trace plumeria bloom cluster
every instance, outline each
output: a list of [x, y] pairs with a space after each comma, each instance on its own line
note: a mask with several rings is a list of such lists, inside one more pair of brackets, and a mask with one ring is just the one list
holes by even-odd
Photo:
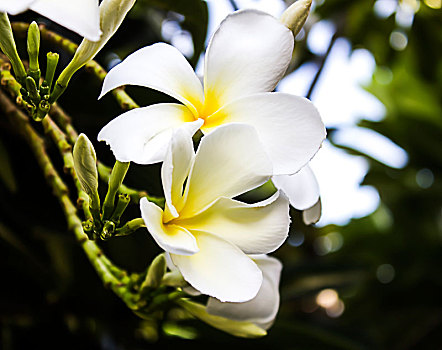
[[161, 248], [170, 254], [171, 260], [189, 284], [202, 293], [226, 302], [245, 302], [256, 296], [262, 284], [262, 272], [247, 254], [266, 254], [278, 248], [286, 239], [290, 221], [288, 211], [289, 205], [286, 196], [279, 192], [263, 202], [252, 204], [248, 204], [232, 199], [237, 196], [261, 185], [267, 181], [272, 174], [272, 165], [261, 144], [254, 128], [243, 124], [221, 126], [202, 139], [195, 155], [192, 141], [187, 131], [180, 128], [174, 135], [162, 167], [162, 180], [166, 203], [164, 211], [154, 204], [143, 199], [140, 204], [142, 216], [150, 233]]
[[[182, 103], [163, 103], [128, 111], [113, 120], [101, 130], [97, 138], [108, 143], [118, 161], [150, 164], [162, 161], [162, 181], [165, 198], [164, 210], [143, 198], [140, 203], [142, 217], [151, 235], [168, 256], [170, 269], [178, 273], [188, 285], [185, 291], [209, 295], [206, 307], [187, 301], [182, 301], [182, 306], [197, 317], [226, 331], [226, 326], [220, 319], [226, 318], [239, 322], [237, 335], [258, 335], [270, 326], [277, 312], [279, 301], [278, 286], [281, 266], [278, 261], [265, 255], [277, 249], [285, 240], [289, 227], [289, 202], [299, 209], [307, 209], [318, 203], [319, 191], [315, 177], [307, 164], [319, 149], [326, 133], [318, 112], [311, 102], [304, 98], [272, 91], [283, 76], [291, 60], [294, 43], [293, 29], [303, 25], [311, 2], [305, 0], [307, 11], [295, 12], [295, 20], [289, 16], [279, 21], [267, 14], [256, 10], [244, 10], [233, 13], [224, 20], [211, 39], [205, 57], [204, 77], [202, 84], [185, 58], [172, 46], [160, 43], [140, 49], [129, 56], [106, 76], [100, 96], [121, 85], [139, 85], [166, 93]], [[272, 177], [276, 187], [281, 189], [268, 199], [254, 204], [242, 203], [234, 198], [265, 183]], [[195, 154], [191, 135], [200, 129], [204, 135]], [[243, 328], [245, 320], [249, 331]]]
[[[299, 31], [305, 21], [311, 1], [301, 0], [288, 10], [280, 21], [263, 12], [252, 10], [239, 11], [227, 16], [211, 39], [205, 57], [204, 77], [202, 83], [184, 57], [172, 46], [162, 43], [143, 48], [130, 55], [107, 75], [100, 96], [121, 85], [140, 85], [168, 94], [181, 103], [165, 103], [134, 109], [119, 116], [101, 130], [97, 138], [109, 144], [117, 161], [110, 175], [108, 191], [102, 207], [100, 203], [95, 151], [86, 136], [80, 135], [74, 149], [73, 160], [78, 179], [89, 199], [91, 239], [96, 239], [110, 225], [117, 226], [129, 199], [119, 200], [115, 209], [115, 196], [121, 185], [130, 162], [145, 164], [162, 162], [161, 175], [164, 197], [164, 208], [144, 197], [140, 202], [141, 219], [136, 219], [138, 227], [145, 226], [155, 241], [165, 252], [170, 270], [169, 274], [159, 273], [157, 284], [141, 283], [139, 296], [149, 298], [151, 290], [162, 285], [181, 288], [190, 295], [208, 295], [205, 306], [182, 297], [174, 301], [195, 316], [214, 326], [239, 336], [263, 336], [275, 319], [279, 305], [278, 287], [282, 266], [278, 260], [267, 255], [280, 247], [287, 237], [290, 223], [289, 204], [303, 210], [311, 208], [319, 199], [318, 185], [308, 163], [318, 150], [325, 137], [325, 129], [317, 110], [308, 99], [273, 91], [290, 63], [294, 44], [294, 32]], [[21, 82], [28, 82], [35, 91], [45, 89], [49, 106], [62, 94], [73, 74], [95, 56], [119, 27], [136, 0], [90, 0], [0, 0], [0, 32], [8, 34], [0, 38], [0, 47], [12, 61], [14, 71], [21, 71]], [[13, 15], [29, 9], [47, 17], [84, 37], [69, 65], [61, 72], [51, 93], [53, 73], [48, 86], [40, 83], [40, 76], [30, 76], [19, 59], [7, 13]], [[274, 194], [261, 202], [250, 204], [240, 201], [237, 197], [261, 186], [271, 179], [277, 188]], [[39, 74], [38, 61], [39, 35], [38, 26], [34, 22], [30, 27], [28, 43]], [[199, 129], [204, 134], [195, 152], [192, 137]], [[130, 225], [125, 225], [116, 229], [122, 236], [130, 231]], [[137, 312], [143, 308], [131, 300], [124, 298]], [[36, 98], [28, 102], [38, 106], [41, 101]]]
[[[255, 128], [263, 145], [273, 164], [273, 175], [277, 176], [275, 184], [286, 191], [295, 207], [302, 209], [310, 208], [319, 199], [316, 181], [308, 168], [302, 169], [318, 150], [325, 136], [325, 129], [318, 112], [311, 102], [304, 98], [272, 91], [285, 72], [291, 60], [294, 41], [293, 33], [282, 23], [266, 13], [254, 10], [242, 10], [229, 15], [222, 23], [211, 39], [205, 57], [204, 79], [203, 86], [186, 59], [172, 46], [162, 43], [152, 45], [138, 50], [109, 72], [104, 82], [101, 96], [120, 85], [137, 85], [152, 88], [170, 95], [183, 104], [167, 103], [154, 105], [129, 111], [113, 120], [100, 131], [98, 138], [109, 143], [117, 159], [124, 162], [131, 161], [141, 164], [149, 164], [162, 161], [174, 130], [185, 127], [192, 134], [199, 129], [206, 135], [222, 125], [233, 123], [243, 123], [251, 125]], [[299, 192], [291, 183], [301, 181], [308, 190]], [[286, 175], [300, 173], [288, 179]], [[297, 192], [297, 196], [290, 196], [292, 192]]]

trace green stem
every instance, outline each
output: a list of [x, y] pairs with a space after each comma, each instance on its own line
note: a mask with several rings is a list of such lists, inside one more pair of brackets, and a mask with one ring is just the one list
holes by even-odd
[[72, 125], [71, 119], [60, 106], [56, 103], [55, 103], [51, 105], [51, 110], [50, 108], [49, 114], [57, 123], [63, 130], [66, 134], [67, 139], [69, 140], [70, 144], [75, 144], [76, 141], [78, 137], [78, 134]]
[[57, 172], [46, 152], [45, 147], [45, 142], [32, 127], [26, 115], [18, 109], [4, 93], [0, 91], [0, 108], [10, 120], [12, 125], [26, 141], [30, 147], [40, 167], [47, 182], [52, 189], [54, 194], [58, 199], [67, 221], [68, 229], [74, 234], [76, 239], [80, 244], [89, 260], [106, 286], [110, 288], [132, 309], [137, 308], [136, 301], [136, 295], [132, 294], [127, 287], [127, 272], [118, 268], [106, 258], [101, 250], [94, 241], [89, 240], [87, 235], [84, 233], [82, 223], [77, 215], [77, 211], [75, 207], [72, 203], [68, 195], [68, 189]]
[[108, 190], [105, 199], [103, 203], [102, 216], [103, 220], [109, 220], [114, 210], [115, 197], [118, 192], [119, 191], [128, 169], [130, 165], [130, 162], [120, 162], [117, 159], [110, 175], [108, 183]]
[[[122, 184], [120, 188], [120, 192], [128, 194], [135, 203], [138, 203], [142, 197], [146, 197], [149, 201], [154, 203], [160, 206], [164, 206], [164, 198], [152, 196], [147, 194], [147, 192], [134, 189], [128, 187]], [[111, 170], [111, 168], [107, 166], [100, 162], [98, 162], [97, 166], [100, 179], [105, 182], [109, 181]]]
[[142, 218], [138, 218], [132, 220], [128, 222], [123, 226], [115, 231], [115, 236], [126, 236], [131, 234], [140, 228], [145, 227], [146, 227], [144, 220]]
[[92, 215], [89, 206], [89, 198], [87, 194], [82, 189], [81, 184], [74, 169], [74, 165], [72, 153], [72, 146], [68, 142], [64, 134], [51, 118], [48, 116], [42, 120], [42, 124], [45, 131], [52, 139], [56, 145], [63, 159], [64, 167], [64, 171], [70, 175], [74, 181], [75, 186], [77, 190], [78, 196], [77, 203], [82, 209], [84, 213], [86, 220], [92, 219]]
[[122, 194], [124, 193], [120, 194], [119, 193], [117, 204], [111, 218], [111, 222], [112, 220], [117, 226], [120, 222], [120, 219], [125, 210], [129, 204], [130, 202], [130, 196], [127, 194]]

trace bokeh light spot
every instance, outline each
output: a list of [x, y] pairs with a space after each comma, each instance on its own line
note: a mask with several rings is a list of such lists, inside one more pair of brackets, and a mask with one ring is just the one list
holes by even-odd
[[430, 169], [426, 168], [423, 168], [416, 173], [416, 182], [418, 186], [424, 189], [430, 188], [433, 185], [434, 181], [434, 177], [433, 173]]
[[293, 234], [291, 234], [288, 240], [289, 245], [296, 247], [298, 247], [302, 245], [304, 241], [305, 238], [303, 233], [301, 232], [296, 232]]
[[383, 264], [379, 266], [378, 267], [376, 271], [376, 276], [380, 283], [387, 284], [389, 283], [394, 279], [395, 275], [395, 270], [393, 266], [389, 264]]
[[408, 39], [406, 35], [406, 34], [401, 31], [396, 30], [391, 33], [390, 38], [390, 44], [392, 48], [398, 51], [401, 51], [405, 49], [408, 43]]
[[442, 6], [442, 0], [424, 0], [424, 3], [429, 7], [435, 9], [440, 9]]
[[324, 308], [328, 308], [331, 307], [337, 303], [339, 299], [337, 291], [333, 289], [325, 289], [318, 293], [318, 294], [316, 298], [316, 303], [320, 306]]

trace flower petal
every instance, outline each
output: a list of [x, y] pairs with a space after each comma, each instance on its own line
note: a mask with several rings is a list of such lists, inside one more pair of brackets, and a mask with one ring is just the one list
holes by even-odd
[[0, 12], [5, 12], [12, 15], [17, 15], [17, 14], [27, 10], [32, 2], [36, 1], [34, 0], [0, 0]]
[[170, 220], [179, 216], [179, 211], [181, 210], [184, 203], [183, 198], [183, 188], [185, 180], [186, 180], [193, 162], [195, 155], [193, 146], [192, 135], [183, 129], [179, 129], [174, 134], [171, 141], [162, 166], [161, 173], [162, 182], [166, 204], [164, 222], [168, 222]]
[[100, 26], [99, 1], [97, 0], [38, 0], [31, 4], [30, 9], [75, 32], [91, 41], [99, 41], [101, 33]]
[[175, 302], [182, 307], [195, 317], [212, 326], [216, 328], [238, 337], [249, 338], [256, 338], [264, 336], [267, 334], [265, 330], [258, 326], [250, 322], [246, 322], [234, 321], [221, 317], [209, 314], [204, 306], [200, 304], [187, 299], [180, 299]]
[[157, 104], [147, 107], [134, 109], [124, 113], [111, 121], [102, 129], [98, 135], [98, 141], [106, 141], [110, 146], [117, 160], [124, 162], [132, 161], [139, 164], [152, 164], [163, 160], [168, 146], [174, 130], [181, 127], [186, 128], [191, 135], [199, 129], [203, 122], [201, 119], [195, 121], [191, 113], [185, 106], [176, 104]]
[[156, 205], [150, 202], [144, 197], [140, 201], [140, 205], [141, 215], [150, 233], [159, 246], [167, 252], [185, 255], [189, 255], [197, 253], [199, 249], [194, 236], [190, 232], [183, 228], [175, 225], [163, 225], [162, 219], [163, 211]]
[[287, 197], [284, 194], [276, 193], [270, 198], [257, 204], [248, 204], [224, 197], [219, 199], [210, 207], [192, 218], [176, 221], [177, 224], [184, 227], [189, 230], [200, 230], [212, 233], [234, 244], [247, 254], [262, 254], [271, 252], [277, 249], [285, 240], [287, 236], [290, 222], [289, 211], [289, 205]]
[[280, 189], [289, 197], [290, 203], [293, 207], [299, 210], [304, 210], [313, 206], [319, 200], [319, 186], [315, 176], [310, 167], [306, 164], [298, 173], [291, 175], [278, 175], [273, 177], [272, 181], [276, 188]]
[[208, 135], [203, 137], [196, 154], [195, 161], [188, 178], [186, 190], [187, 199], [183, 209], [180, 213], [181, 218], [189, 217], [197, 213], [220, 197], [226, 197], [231, 198], [250, 190], [266, 182], [272, 173], [272, 167], [270, 161], [261, 144], [253, 127], [242, 124], [233, 124], [220, 127]]
[[311, 102], [305, 98], [283, 93], [260, 93], [239, 99], [224, 107], [215, 114], [208, 118], [203, 131], [207, 132], [218, 125], [233, 122], [246, 123], [255, 127], [264, 146], [273, 163], [273, 170], [275, 175], [296, 173], [312, 158], [319, 149], [326, 135], [325, 127], [317, 110]]
[[263, 255], [252, 257], [263, 273], [263, 283], [256, 297], [247, 302], [241, 303], [223, 303], [214, 298], [209, 298], [207, 305], [207, 312], [211, 314], [231, 319], [237, 321], [245, 321], [252, 322], [259, 325], [263, 325], [265, 330], [269, 328], [276, 316], [278, 311], [280, 298], [279, 293], [279, 284], [282, 265], [277, 259]]
[[[294, 40], [292, 32], [271, 15], [257, 10], [242, 10], [229, 15], [222, 23], [211, 39], [206, 53], [205, 64], [204, 84], [206, 103], [215, 103], [219, 107], [237, 98], [255, 93], [272, 91], [285, 72], [290, 62], [292, 55]], [[214, 107], [213, 112], [218, 108]]]
[[307, 209], [303, 211], [303, 220], [306, 225], [309, 225], [317, 223], [320, 219], [321, 218], [322, 210], [321, 199], [319, 198], [317, 202], [312, 207]]
[[202, 293], [216, 298], [223, 301], [240, 302], [247, 301], [255, 297], [262, 284], [262, 275], [261, 271], [253, 261], [238, 248], [232, 244], [214, 235], [201, 231], [193, 231], [192, 233], [196, 238], [200, 251], [194, 255], [188, 256], [171, 254], [172, 261], [178, 268], [187, 282]]
[[138, 85], [154, 89], [167, 94], [175, 98], [187, 106], [196, 117], [197, 109], [200, 108], [203, 102], [203, 91], [201, 83], [190, 65], [181, 53], [177, 49], [170, 45], [163, 43], [158, 43], [140, 49], [130, 55], [122, 62], [112, 69], [107, 75], [104, 81], [101, 93], [99, 98], [114, 88], [124, 85]]

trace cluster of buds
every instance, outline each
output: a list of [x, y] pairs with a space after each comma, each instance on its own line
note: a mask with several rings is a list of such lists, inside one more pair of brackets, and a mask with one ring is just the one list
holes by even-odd
[[[62, 72], [52, 87], [59, 57], [57, 53], [47, 53], [47, 67], [44, 79], [41, 83], [41, 71], [39, 67], [40, 33], [37, 23], [33, 22], [28, 28], [27, 48], [29, 59], [29, 68], [27, 72], [17, 51], [7, 12], [14, 14], [23, 9], [12, 4], [0, 6], [0, 48], [9, 59], [11, 63], [18, 82], [22, 85], [21, 96], [29, 115], [36, 121], [41, 121], [49, 111], [52, 104], [62, 95], [74, 73], [95, 57], [120, 26], [124, 18], [134, 4], [136, 0], [104, 0], [99, 7], [92, 0], [89, 5], [97, 12], [97, 21], [99, 20], [99, 28], [97, 23], [96, 34], [84, 38], [70, 63]], [[70, 15], [70, 3], [60, 1], [52, 6], [31, 8], [67, 27], [72, 27], [73, 18], [74, 14]], [[77, 30], [81, 35], [87, 24], [83, 24]]]

